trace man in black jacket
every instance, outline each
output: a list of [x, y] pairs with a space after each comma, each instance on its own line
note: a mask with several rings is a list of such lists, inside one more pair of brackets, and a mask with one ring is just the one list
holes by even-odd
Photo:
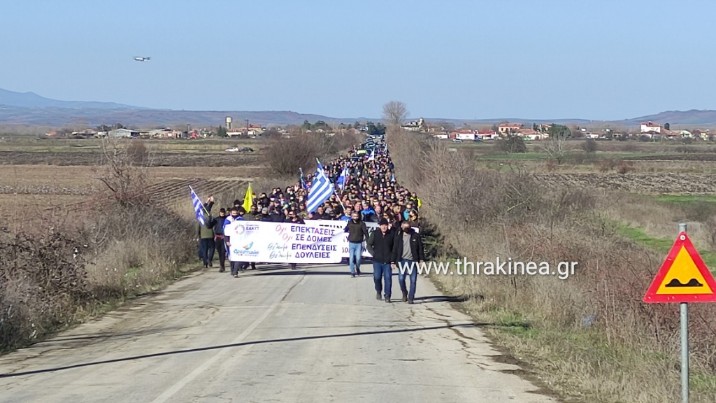
[[349, 254], [349, 266], [351, 274], [351, 278], [361, 274], [360, 270], [362, 251], [362, 243], [368, 236], [368, 232], [366, 224], [361, 220], [359, 212], [353, 211], [350, 219], [344, 229], [344, 232], [348, 232]]
[[394, 256], [394, 241], [396, 237], [393, 231], [388, 229], [388, 221], [382, 217], [379, 222], [379, 229], [372, 232], [369, 237], [367, 243], [367, 247], [373, 258], [373, 273], [376, 295], [376, 299], [380, 300], [383, 289], [383, 280], [385, 284], [384, 296], [387, 303], [391, 303], [392, 283], [392, 267], [395, 263]]
[[223, 207], [219, 211], [219, 216], [211, 219], [209, 225], [213, 228], [214, 236], [214, 249], [218, 254], [220, 267], [219, 272], [225, 272], [226, 249], [225, 244], [224, 227], [226, 219], [226, 211]]
[[[425, 260], [424, 247], [421, 236], [411, 228], [409, 221], [402, 221], [399, 231], [394, 237], [395, 245], [392, 258], [398, 265], [399, 282], [403, 296], [403, 301], [412, 304], [415, 296], [418, 273], [416, 262], [421, 265]], [[405, 278], [407, 274], [410, 278], [410, 290], [407, 289]]]

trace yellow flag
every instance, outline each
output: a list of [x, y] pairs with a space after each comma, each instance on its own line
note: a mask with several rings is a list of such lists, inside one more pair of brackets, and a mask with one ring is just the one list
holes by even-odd
[[244, 200], [243, 207], [246, 212], [249, 212], [250, 208], [253, 203], [253, 193], [251, 183], [249, 183]]

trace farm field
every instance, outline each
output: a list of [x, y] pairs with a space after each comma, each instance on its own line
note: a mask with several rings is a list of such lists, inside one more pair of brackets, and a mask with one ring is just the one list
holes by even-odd
[[[240, 166], [259, 162], [265, 142], [251, 139], [247, 140], [224, 139], [218, 140], [210, 140], [121, 140], [127, 142], [136, 141], [141, 142], [147, 149], [153, 166], [212, 166], [219, 167]], [[99, 165], [102, 160], [102, 141], [95, 139], [39, 139], [23, 137], [13, 137], [0, 142], [0, 165], [36, 165], [41, 164], [57, 166], [92, 165]], [[255, 151], [251, 153], [233, 153], [224, 151], [233, 147], [250, 147]]]
[[[102, 169], [96, 165], [64, 166], [43, 165], [0, 165], [0, 219], [15, 218], [28, 213], [32, 216], [50, 210], [57, 212], [66, 211], [91, 200], [91, 196], [99, 190], [103, 190], [104, 186], [99, 179]], [[246, 166], [212, 167], [201, 166], [157, 167], [148, 167], [149, 192], [157, 203], [171, 204], [183, 197], [188, 197], [188, 186], [193, 186], [200, 194], [205, 195], [240, 189], [247, 181], [265, 175], [265, 168], [255, 165]]]
[[[582, 141], [568, 141], [565, 148], [569, 157], [561, 164], [551, 163], [542, 143], [528, 142], [528, 152], [509, 154], [498, 151], [493, 143], [449, 143], [457, 150], [470, 153], [477, 164], [489, 170], [520, 170], [531, 175], [547, 188], [556, 189], [565, 186], [591, 188], [655, 195], [705, 195], [716, 194], [716, 162], [709, 157], [716, 157], [716, 146], [705, 144], [683, 146], [671, 144], [628, 142], [598, 142], [598, 152], [588, 155], [581, 150]], [[100, 181], [102, 156], [101, 141], [93, 139], [39, 139], [23, 137], [13, 137], [0, 142], [0, 215], [9, 216], [22, 205], [37, 208], [65, 207], [81, 202], [105, 186]], [[267, 175], [261, 161], [267, 142], [260, 140], [210, 140], [126, 140], [142, 142], [149, 155], [151, 165], [148, 169], [149, 192], [161, 203], [171, 203], [186, 195], [187, 186], [192, 186], [203, 195], [242, 188], [248, 182]], [[612, 165], [604, 169], [605, 161], [628, 161], [628, 172], [618, 173]], [[255, 149], [253, 153], [226, 153], [225, 148], [246, 146]]]

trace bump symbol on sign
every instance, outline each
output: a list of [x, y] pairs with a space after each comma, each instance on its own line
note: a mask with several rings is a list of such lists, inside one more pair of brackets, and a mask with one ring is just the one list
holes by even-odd
[[688, 253], [686, 249], [682, 246], [679, 251], [661, 285], [657, 291], [657, 294], [711, 294], [714, 292], [705, 283], [705, 279]]

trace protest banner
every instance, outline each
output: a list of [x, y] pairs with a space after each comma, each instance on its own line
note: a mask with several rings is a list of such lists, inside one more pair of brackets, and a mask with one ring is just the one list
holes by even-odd
[[279, 263], [338, 263], [342, 260], [341, 248], [343, 233], [334, 228], [322, 227], [313, 223], [304, 225], [300, 224], [263, 222], [235, 221], [225, 227], [225, 234], [231, 240], [228, 249], [228, 257], [229, 261]]
[[[339, 263], [343, 259], [348, 258], [348, 234], [344, 232], [346, 221], [320, 220], [311, 220], [303, 224], [241, 221], [237, 221], [225, 227], [225, 234], [231, 238], [231, 245], [227, 248], [229, 261], [277, 263]], [[378, 228], [378, 223], [366, 222], [369, 234]], [[362, 251], [362, 256], [368, 258], [373, 256], [368, 252], [364, 241]]]

